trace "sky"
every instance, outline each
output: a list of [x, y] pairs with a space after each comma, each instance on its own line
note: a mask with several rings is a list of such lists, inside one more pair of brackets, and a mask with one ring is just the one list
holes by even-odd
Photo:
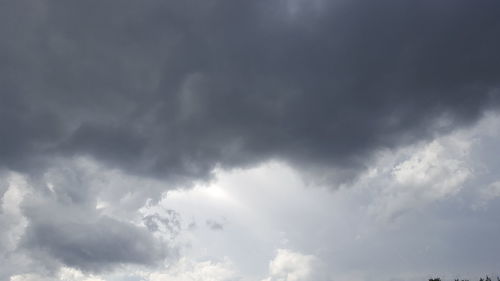
[[0, 281], [415, 281], [439, 276], [446, 280], [500, 275], [500, 109], [500, 2], [493, 0], [466, 1], [358, 0], [20, 0], [0, 2], [0, 269]]

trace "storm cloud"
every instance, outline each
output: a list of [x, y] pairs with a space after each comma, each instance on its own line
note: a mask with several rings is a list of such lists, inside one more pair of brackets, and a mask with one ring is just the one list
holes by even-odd
[[380, 148], [389, 148], [424, 138], [475, 121], [486, 106], [495, 106], [498, 94], [498, 79], [500, 72], [498, 3], [493, 1], [437, 3], [433, 1], [296, 1], [34, 1], [24, 0], [2, 4], [2, 67], [1, 143], [0, 150], [3, 165], [12, 169], [31, 169], [36, 158], [57, 155], [87, 155], [129, 172], [165, 177], [175, 180], [206, 178], [215, 166], [231, 167], [252, 164], [272, 158], [282, 159], [298, 166], [340, 167], [350, 172], [362, 168], [373, 151]]

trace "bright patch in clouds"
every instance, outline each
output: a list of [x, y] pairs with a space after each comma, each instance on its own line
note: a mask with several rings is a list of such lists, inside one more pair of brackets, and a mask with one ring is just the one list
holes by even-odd
[[[500, 123], [498, 116], [490, 115], [474, 127], [455, 132], [438, 138], [394, 151], [384, 151], [362, 176], [353, 183], [340, 189], [316, 187], [305, 183], [300, 173], [282, 163], [272, 162], [251, 169], [227, 171], [219, 170], [214, 180], [206, 185], [187, 190], [169, 191], [158, 206], [177, 210], [181, 216], [197, 226], [189, 231], [190, 249], [185, 249], [185, 255], [195, 259], [222, 256], [233, 262], [233, 269], [243, 276], [265, 280], [320, 280], [309, 277], [312, 272], [317, 273], [319, 269], [310, 269], [315, 264], [329, 264], [328, 270], [321, 268], [324, 280], [333, 280], [337, 277], [367, 280], [372, 276], [398, 276], [406, 280], [417, 280], [425, 277], [417, 273], [422, 271], [447, 273], [436, 268], [429, 256], [443, 257], [451, 254], [445, 243], [439, 247], [427, 237], [423, 236], [422, 229], [434, 229], [437, 240], [449, 237], [461, 238], [455, 232], [457, 227], [465, 231], [459, 217], [454, 217], [451, 212], [456, 209], [474, 216], [474, 205], [480, 202], [484, 191], [494, 198], [496, 183], [483, 186], [478, 182], [477, 174], [493, 173], [493, 166], [486, 171], [482, 152], [488, 137], [499, 138], [498, 134], [492, 135], [490, 127]], [[207, 225], [207, 221], [220, 221], [222, 231], [215, 231]], [[397, 255], [376, 258], [382, 251], [396, 251]], [[437, 225], [434, 216], [446, 218], [448, 225]], [[264, 260], [269, 260], [269, 273], [265, 271], [266, 266]], [[466, 274], [477, 274], [471, 269], [462, 272]], [[412, 264], [416, 272], [408, 272]], [[358, 266], [365, 268], [360, 273]]]
[[305, 255], [285, 249], [278, 249], [276, 256], [269, 264], [269, 277], [262, 280], [263, 281], [318, 281], [327, 280], [322, 268], [317, 258], [311, 255]]

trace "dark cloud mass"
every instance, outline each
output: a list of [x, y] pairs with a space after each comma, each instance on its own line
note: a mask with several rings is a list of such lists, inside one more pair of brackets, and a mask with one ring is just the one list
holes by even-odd
[[[498, 2], [493, 0], [440, 2], [430, 1], [163, 1], [22, 1], [1, 3], [1, 33], [3, 40], [1, 50], [2, 96], [0, 129], [2, 136], [0, 151], [3, 166], [22, 170], [51, 155], [89, 155], [130, 172], [168, 177], [174, 179], [204, 178], [216, 164], [228, 167], [254, 163], [269, 158], [281, 158], [297, 165], [341, 166], [358, 169], [374, 149], [395, 146], [475, 120], [486, 106], [496, 102], [500, 70]], [[448, 123], [435, 123], [437, 118], [447, 118]]]

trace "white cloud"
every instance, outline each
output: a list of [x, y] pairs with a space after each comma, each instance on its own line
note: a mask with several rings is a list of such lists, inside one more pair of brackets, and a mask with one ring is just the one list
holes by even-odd
[[56, 276], [52, 277], [40, 276], [42, 275], [27, 273], [29, 274], [21, 274], [10, 277], [10, 281], [52, 281], [56, 280], [63, 281], [105, 281], [105, 280], [95, 276], [87, 274], [85, 274], [78, 270], [67, 267], [62, 267]]
[[59, 279], [62, 281], [104, 281], [104, 279], [91, 275], [89, 275], [85, 274], [78, 270], [71, 268], [66, 267], [62, 267], [60, 270], [59, 275]]
[[375, 169], [381, 172], [361, 180], [361, 184], [368, 188], [377, 190], [378, 194], [373, 198], [373, 202], [369, 207], [369, 211], [379, 219], [392, 219], [405, 212], [422, 207], [435, 201], [457, 194], [463, 187], [465, 182], [473, 176], [473, 167], [469, 160], [469, 154], [471, 149], [472, 141], [466, 137], [458, 135], [452, 135], [436, 139], [429, 143], [405, 148], [395, 152], [387, 152], [392, 154], [392, 162], [382, 161], [377, 164]]
[[269, 264], [269, 276], [261, 281], [316, 281], [327, 280], [326, 278], [319, 260], [314, 255], [306, 255], [286, 249], [278, 249], [276, 256]]
[[189, 260], [183, 257], [179, 262], [172, 266], [164, 272], [156, 272], [148, 274], [144, 277], [149, 281], [231, 281], [240, 280], [231, 262], [227, 258], [220, 262], [209, 261], [195, 262]]
[[370, 194], [370, 202], [367, 207], [370, 214], [383, 221], [390, 221], [408, 212], [419, 211], [431, 204], [467, 194], [468, 207], [484, 204], [485, 200], [495, 199], [500, 193], [498, 171], [500, 163], [491, 153], [498, 150], [500, 115], [491, 113], [486, 115], [479, 123], [472, 127], [463, 129], [435, 138], [431, 141], [405, 147], [392, 151], [386, 151], [380, 154], [374, 165], [351, 188], [355, 189], [359, 188], [364, 190]]
[[13, 173], [6, 176], [5, 182], [7, 182], [7, 187], [5, 192], [1, 198], [0, 196], [0, 226], [2, 230], [0, 233], [0, 248], [4, 251], [9, 251], [14, 250], [27, 224], [26, 220], [22, 214], [20, 209], [20, 205], [27, 192], [26, 183], [21, 175]]
[[36, 274], [19, 274], [21, 275], [17, 275], [11, 276], [9, 280], [12, 281], [48, 281], [51, 279], [44, 277], [40, 276]]
[[481, 190], [481, 198], [486, 201], [489, 200], [496, 199], [494, 198], [500, 197], [500, 181], [496, 181], [492, 183], [491, 183]]
[[460, 186], [470, 175], [471, 171], [464, 159], [468, 151], [469, 143], [454, 140], [450, 141], [436, 140], [418, 150], [407, 160], [394, 167], [392, 175], [397, 184], [414, 188], [423, 189], [428, 192], [427, 196], [437, 198], [455, 193], [459, 190]]

